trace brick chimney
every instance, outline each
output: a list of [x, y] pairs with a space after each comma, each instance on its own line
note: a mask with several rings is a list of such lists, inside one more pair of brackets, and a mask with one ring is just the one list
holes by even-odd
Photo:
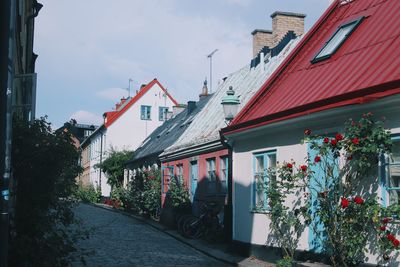
[[276, 11], [271, 15], [272, 23], [273, 47], [277, 45], [280, 41], [286, 34], [289, 31], [293, 31], [298, 36], [304, 34], [304, 19], [306, 16], [305, 14], [286, 12]]
[[272, 48], [273, 42], [273, 32], [270, 30], [256, 29], [251, 33], [253, 36], [253, 58], [257, 56], [258, 52], [265, 46]]
[[276, 11], [271, 15], [272, 21], [272, 30], [256, 29], [251, 33], [253, 36], [253, 58], [255, 58], [262, 48], [266, 46], [271, 49], [275, 47], [287, 33], [288, 31], [292, 31], [298, 36], [304, 34], [304, 19], [307, 15], [297, 13]]

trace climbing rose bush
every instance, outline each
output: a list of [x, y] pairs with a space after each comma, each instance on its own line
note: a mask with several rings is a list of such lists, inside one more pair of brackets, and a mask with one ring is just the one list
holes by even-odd
[[[357, 121], [350, 120], [345, 123], [344, 131], [325, 136], [314, 134], [311, 129], [306, 129], [304, 142], [308, 144], [311, 152], [305, 160], [307, 164], [299, 165], [292, 161], [280, 163], [276, 171], [278, 175], [277, 181], [270, 183], [268, 194], [271, 205], [272, 228], [277, 236], [281, 247], [285, 245], [284, 250], [287, 257], [293, 257], [293, 248], [298, 239], [298, 233], [294, 230], [301, 230], [298, 224], [305, 223], [316, 236], [314, 248], [328, 255], [332, 264], [336, 266], [353, 266], [365, 261], [365, 256], [367, 244], [378, 245], [383, 260], [388, 260], [393, 251], [400, 249], [400, 241], [389, 228], [391, 221], [388, 217], [387, 213], [394, 214], [380, 205], [381, 201], [375, 193], [369, 194], [371, 184], [378, 184], [377, 169], [379, 158], [382, 154], [390, 152], [392, 144], [389, 131], [385, 130], [382, 121], [375, 121], [371, 112], [363, 115], [361, 119]], [[290, 194], [298, 194], [303, 193], [301, 199], [295, 203], [295, 207], [285, 207], [284, 203]], [[286, 230], [292, 229], [292, 235], [289, 243]]]

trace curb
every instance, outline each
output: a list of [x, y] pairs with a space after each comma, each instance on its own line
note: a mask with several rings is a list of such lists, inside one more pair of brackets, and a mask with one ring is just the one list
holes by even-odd
[[[247, 258], [237, 256], [229, 255], [221, 251], [214, 249], [207, 248], [200, 244], [194, 244], [197, 243], [195, 240], [183, 238], [173, 230], [169, 230], [165, 227], [156, 222], [150, 220], [134, 214], [129, 213], [125, 211], [116, 209], [107, 205], [102, 204], [88, 203], [82, 203], [84, 204], [103, 209], [124, 215], [133, 218], [146, 224], [154, 228], [159, 231], [164, 233], [194, 249], [210, 257], [230, 265], [233, 266], [244, 266], [239, 263]], [[231, 257], [237, 257], [236, 260], [232, 260]], [[215, 251], [209, 251], [213, 249]]]

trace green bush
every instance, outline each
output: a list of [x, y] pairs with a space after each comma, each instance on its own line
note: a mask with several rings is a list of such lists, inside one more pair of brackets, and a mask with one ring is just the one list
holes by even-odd
[[12, 189], [12, 202], [15, 206], [15, 211], [11, 219], [9, 257], [9, 266], [70, 266], [70, 253], [76, 251], [75, 243], [76, 239], [87, 237], [82, 227], [69, 227], [77, 222], [72, 209], [75, 202], [71, 197], [72, 193], [76, 189], [75, 178], [81, 170], [78, 164], [79, 153], [74, 146], [70, 135], [62, 131], [56, 132], [51, 131], [50, 123], [46, 122], [45, 117], [30, 123], [17, 120], [13, 120], [12, 155], [12, 166], [15, 185]]
[[88, 185], [90, 186], [78, 186], [74, 194], [77, 199], [83, 202], [90, 203], [99, 203], [101, 199], [101, 191], [99, 186], [96, 190], [95, 187], [92, 185]]
[[189, 191], [186, 186], [182, 183], [175, 177], [173, 177], [170, 182], [170, 186], [167, 194], [168, 194], [172, 206], [176, 209], [186, 209], [190, 207], [191, 205], [190, 199], [190, 195]]

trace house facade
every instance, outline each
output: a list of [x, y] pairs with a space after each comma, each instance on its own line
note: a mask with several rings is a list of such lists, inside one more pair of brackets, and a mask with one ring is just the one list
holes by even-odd
[[[274, 247], [268, 203], [257, 194], [256, 182], [258, 174], [269, 168], [275, 168], [278, 162], [288, 162], [305, 163], [305, 159], [311, 151], [307, 143], [299, 142], [304, 136], [304, 129], [312, 129], [315, 134], [329, 135], [343, 131], [344, 122], [351, 118], [356, 120], [365, 113], [372, 112], [376, 118], [386, 117], [386, 127], [391, 131], [394, 143], [393, 153], [381, 160], [380, 166], [365, 186], [365, 192], [359, 192], [375, 197], [385, 206], [399, 203], [399, 185], [400, 173], [396, 167], [399, 162], [400, 144], [400, 68], [400, 21], [393, 11], [400, 9], [400, 2], [395, 0], [383, 1], [376, 0], [370, 1], [355, 0], [351, 1], [335, 1], [306, 35], [289, 56], [235, 118], [230, 125], [222, 130], [223, 137], [232, 145], [232, 160], [241, 164], [233, 164], [233, 241], [239, 247], [248, 249], [249, 253], [257, 255], [265, 245]], [[317, 252], [315, 234], [310, 228], [306, 228], [299, 239], [298, 250]], [[385, 262], [380, 257], [369, 250], [367, 262], [374, 264]], [[389, 266], [397, 266], [400, 257], [396, 254], [389, 260]], [[269, 176], [264, 174], [264, 178], [267, 183]]]
[[149, 135], [135, 151], [133, 158], [127, 163], [126, 178], [127, 182], [143, 170], [147, 170], [153, 168], [160, 169], [161, 167], [159, 156], [164, 150], [166, 148], [173, 144], [186, 130], [199, 112], [209, 100], [211, 96], [206, 92], [200, 96], [199, 102], [189, 101], [185, 107], [174, 107], [172, 112], [167, 117], [171, 117]]
[[63, 123], [65, 124], [56, 131], [62, 131], [67, 132], [71, 135], [75, 148], [81, 152], [80, 159], [80, 164], [82, 168], [82, 172], [75, 178], [79, 185], [87, 186], [91, 183], [89, 178], [90, 174], [89, 146], [85, 145], [83, 148], [81, 145], [85, 140], [87, 138], [95, 131], [98, 126], [92, 125], [82, 124], [78, 124], [75, 119], [71, 119], [69, 122]]
[[108, 152], [112, 149], [119, 151], [124, 150], [136, 150], [144, 139], [145, 139], [159, 126], [165, 121], [168, 111], [172, 110], [172, 107], [178, 105], [176, 101], [161, 84], [156, 78], [146, 85], [145, 85], [132, 97], [127, 99], [123, 98], [116, 106], [114, 111], [104, 113], [104, 123], [86, 139], [82, 145], [82, 149], [88, 149], [88, 153], [90, 161], [90, 183], [96, 187], [100, 185], [101, 191], [103, 196], [110, 196], [111, 187], [107, 182], [107, 177], [96, 165], [102, 162], [107, 158]]
[[[302, 34], [304, 30], [304, 19], [305, 15], [285, 12], [275, 12], [272, 16], [275, 25], [285, 25], [283, 29], [277, 26], [267, 34], [271, 35], [271, 40], [265, 38], [261, 39], [258, 35], [266, 33], [265, 29], [253, 31], [253, 50], [257, 52], [249, 64], [225, 78], [206, 105], [199, 113], [185, 132], [169, 147], [160, 155], [163, 173], [163, 194], [166, 194], [171, 175], [182, 177], [188, 187], [192, 201], [193, 213], [197, 216], [201, 214], [204, 203], [210, 201], [220, 202], [221, 206], [220, 220], [224, 223], [227, 237], [231, 237], [231, 181], [230, 170], [232, 163], [229, 146], [221, 141], [219, 132], [226, 124], [223, 108], [221, 102], [230, 87], [232, 87], [236, 95], [240, 96], [240, 110], [265, 82], [268, 78], [301, 39], [294, 34]], [[283, 19], [288, 23], [280, 23]]]

